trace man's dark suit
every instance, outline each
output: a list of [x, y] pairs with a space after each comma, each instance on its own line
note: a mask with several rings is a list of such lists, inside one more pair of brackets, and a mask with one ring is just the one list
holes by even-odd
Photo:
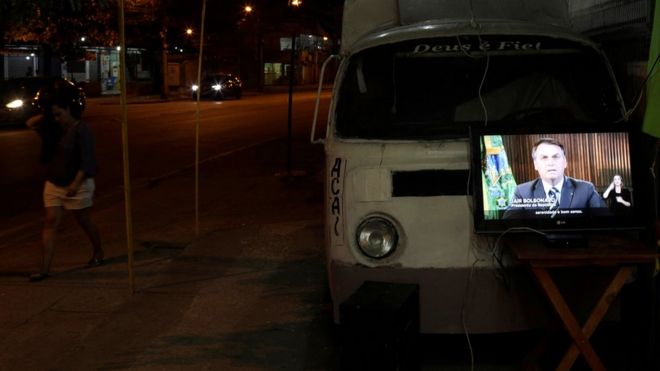
[[[562, 187], [559, 208], [561, 210], [578, 209], [587, 210], [599, 208], [603, 211], [607, 210], [607, 206], [596, 190], [593, 184], [589, 182], [568, 177], [565, 177]], [[546, 194], [541, 179], [538, 179], [517, 185], [512, 201], [513, 205], [517, 199], [546, 199]], [[512, 207], [504, 213], [503, 218], [513, 218], [529, 216], [528, 210], [540, 210], [548, 208], [518, 208]], [[525, 211], [524, 215], [518, 214]]]

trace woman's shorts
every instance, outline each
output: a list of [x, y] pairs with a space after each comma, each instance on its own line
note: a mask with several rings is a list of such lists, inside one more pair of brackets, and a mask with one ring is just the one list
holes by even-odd
[[95, 188], [94, 178], [86, 178], [75, 195], [70, 197], [66, 196], [66, 187], [60, 187], [50, 182], [46, 181], [43, 193], [44, 207], [63, 207], [68, 210], [84, 209], [92, 206], [93, 204], [92, 200]]

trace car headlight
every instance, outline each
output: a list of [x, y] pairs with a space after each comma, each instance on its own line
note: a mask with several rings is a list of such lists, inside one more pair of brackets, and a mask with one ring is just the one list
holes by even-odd
[[198, 85], [192, 85], [192, 88], [191, 88], [193, 92], [198, 90], [199, 89]]
[[6, 104], [6, 107], [12, 109], [14, 109], [22, 107], [24, 103], [23, 100], [19, 99], [16, 99]]
[[222, 85], [220, 84], [216, 84], [211, 87], [216, 91], [220, 91], [222, 89]]
[[380, 217], [371, 217], [363, 221], [358, 227], [356, 235], [358, 246], [362, 253], [369, 257], [378, 259], [386, 257], [393, 253], [397, 246], [398, 242], [398, 234], [394, 225], [387, 219]]

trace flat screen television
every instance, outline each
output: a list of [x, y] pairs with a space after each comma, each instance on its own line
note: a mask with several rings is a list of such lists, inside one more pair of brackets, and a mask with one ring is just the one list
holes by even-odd
[[493, 126], [471, 129], [472, 180], [473, 184], [475, 229], [477, 233], [501, 233], [512, 230], [534, 230], [546, 233], [566, 233], [609, 230], [642, 229], [639, 207], [643, 196], [636, 192], [638, 181], [635, 169], [630, 133], [620, 126], [597, 126], [554, 129], [546, 127], [507, 128]]

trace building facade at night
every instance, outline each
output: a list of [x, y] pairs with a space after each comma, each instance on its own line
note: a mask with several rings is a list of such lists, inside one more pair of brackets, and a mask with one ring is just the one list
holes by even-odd
[[[265, 87], [289, 84], [289, 73], [295, 73], [294, 84], [314, 84], [318, 82], [320, 65], [332, 52], [336, 44], [318, 27], [305, 27], [290, 23], [270, 23], [250, 24], [240, 25], [238, 32], [213, 34], [205, 41], [202, 69], [203, 74], [222, 72], [240, 75], [247, 89], [260, 89]], [[3, 60], [0, 77], [4, 79], [45, 74], [44, 69], [48, 68], [51, 75], [58, 75], [84, 85], [89, 95], [117, 94], [119, 87], [119, 50], [115, 47], [84, 47], [80, 55], [80, 59], [75, 61], [59, 62], [58, 58], [48, 64], [40, 47], [29, 45], [6, 45], [0, 56]], [[190, 43], [168, 45], [167, 54], [159, 50], [149, 50], [145, 48], [127, 48], [127, 88], [131, 94], [146, 94], [156, 92], [161, 82], [163, 65], [162, 58], [166, 58], [166, 80], [170, 92], [186, 94], [197, 77], [198, 45]], [[292, 53], [292, 40], [295, 36], [295, 49]], [[292, 54], [295, 68], [291, 68]]]
[[[202, 74], [223, 72], [239, 75], [247, 89], [261, 89], [289, 83], [289, 75], [294, 73], [294, 84], [314, 84], [318, 82], [320, 66], [329, 55], [337, 52], [339, 35], [328, 27], [328, 16], [296, 14], [289, 9], [281, 9], [269, 3], [257, 1], [254, 12], [248, 14], [242, 10], [220, 14], [217, 9], [210, 8], [204, 45]], [[602, 45], [611, 62], [627, 103], [632, 100], [645, 76], [654, 1], [649, 0], [568, 0], [568, 8], [575, 29], [589, 36]], [[118, 93], [119, 53], [114, 47], [83, 46], [78, 60], [60, 63], [57, 57], [47, 58], [39, 46], [26, 44], [9, 44], [0, 49], [0, 79], [46, 74], [59, 75], [84, 84], [89, 95]], [[142, 39], [129, 34], [127, 61], [127, 85], [130, 94], [143, 94], [161, 91], [164, 81], [168, 91], [187, 93], [197, 75], [199, 42], [197, 34], [168, 41], [164, 45], [132, 45]], [[173, 35], [180, 31], [181, 25], [168, 29], [168, 35]], [[332, 78], [334, 71], [328, 71], [327, 78]]]

